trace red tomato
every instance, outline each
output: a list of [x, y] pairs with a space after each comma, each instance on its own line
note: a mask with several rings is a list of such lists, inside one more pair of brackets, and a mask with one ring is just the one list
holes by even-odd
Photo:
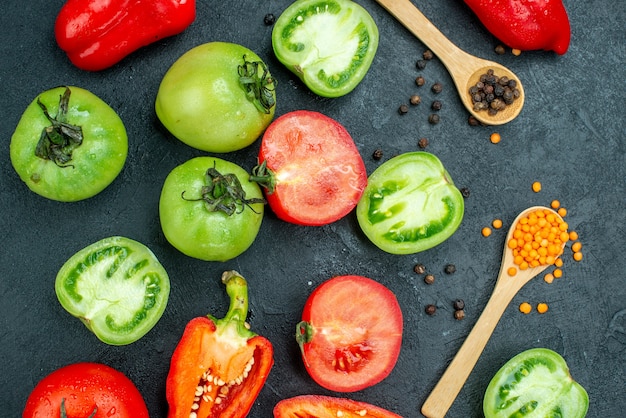
[[305, 367], [311, 377], [320, 385], [327, 389], [339, 392], [353, 392], [375, 385], [388, 376], [395, 365], [401, 348], [403, 325], [402, 312], [395, 296], [388, 288], [373, 280], [365, 277], [351, 275], [335, 277], [321, 284], [308, 298], [302, 316], [302, 321], [298, 325], [299, 332], [296, 337], [301, 347]]
[[[106, 365], [94, 363], [77, 363], [60, 368], [41, 380], [32, 391], [27, 401], [23, 414], [23, 418], [57, 418], [61, 416], [69, 418], [149, 418], [148, 410], [142, 396], [134, 384], [122, 373]], [[62, 401], [67, 415], [61, 415]]]
[[302, 395], [280, 401], [273, 410], [274, 418], [293, 418], [306, 417], [329, 418], [343, 417], [344, 418], [402, 418], [399, 415], [379, 407], [367, 403], [344, 398], [338, 398], [329, 396], [307, 395]]
[[357, 204], [367, 183], [367, 175], [365, 165], [351, 136], [343, 126], [333, 119], [317, 112], [300, 110], [288, 113], [276, 119], [267, 129], [263, 137], [258, 158], [261, 167], [269, 169], [269, 173], [255, 171], [255, 174], [267, 174], [270, 178], [265, 182], [257, 180], [266, 186], [266, 198], [271, 208], [280, 219], [296, 224], [315, 226], [328, 224], [337, 220], [348, 214]]

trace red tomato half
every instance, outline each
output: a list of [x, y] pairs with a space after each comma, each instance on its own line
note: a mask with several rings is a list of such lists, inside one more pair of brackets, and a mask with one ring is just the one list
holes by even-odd
[[[23, 418], [57, 418], [61, 416], [61, 406], [63, 399], [67, 418], [150, 418], [143, 398], [133, 382], [122, 373], [106, 365], [94, 363], [76, 363], [56, 370], [41, 380], [35, 387], [28, 398], [23, 414]], [[97, 413], [93, 414], [97, 407]]]
[[302, 395], [280, 401], [273, 410], [274, 418], [298, 418], [302, 417], [333, 418], [339, 417], [346, 418], [401, 418], [401, 416], [394, 413], [371, 404], [344, 398], [338, 398], [329, 396], [309, 395]]
[[388, 288], [373, 280], [365, 277], [352, 275], [335, 277], [323, 283], [311, 294], [306, 302], [296, 338], [301, 347], [305, 367], [311, 377], [322, 387], [339, 392], [354, 392], [375, 385], [388, 376], [394, 367], [398, 358], [402, 342], [403, 322], [402, 312], [395, 296]]
[[280, 219], [296, 224], [315, 226], [328, 224], [337, 220], [348, 214], [357, 204], [367, 183], [367, 175], [365, 165], [351, 136], [343, 126], [333, 119], [317, 112], [301, 110], [288, 113], [276, 119], [267, 129], [263, 137], [258, 159], [260, 164], [265, 164], [272, 178], [270, 185], [266, 184], [266, 198], [271, 208]]

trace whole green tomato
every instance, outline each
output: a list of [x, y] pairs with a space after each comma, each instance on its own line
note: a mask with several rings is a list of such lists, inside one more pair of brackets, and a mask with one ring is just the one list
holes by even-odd
[[254, 241], [260, 229], [264, 211], [264, 200], [260, 187], [255, 183], [248, 181], [249, 175], [244, 169], [233, 163], [217, 158], [205, 156], [193, 158], [173, 169], [168, 175], [164, 183], [160, 197], [159, 208], [161, 226], [167, 240], [177, 249], [188, 256], [207, 261], [226, 261], [243, 253]]
[[120, 173], [125, 163], [128, 151], [128, 141], [125, 126], [115, 111], [107, 104], [92, 93], [79, 87], [59, 87], [42, 92], [25, 110], [11, 139], [10, 148], [10, 157], [14, 168], [20, 177], [32, 191], [49, 199], [66, 202], [82, 200], [96, 195], [109, 185]]
[[193, 48], [181, 56], [166, 73], [161, 83], [157, 94], [155, 106], [156, 114], [164, 126], [177, 138], [191, 147], [209, 152], [224, 153], [241, 149], [253, 143], [262, 133], [274, 117], [276, 97], [274, 89], [275, 83], [262, 59], [248, 48], [237, 44], [221, 42], [210, 42]]

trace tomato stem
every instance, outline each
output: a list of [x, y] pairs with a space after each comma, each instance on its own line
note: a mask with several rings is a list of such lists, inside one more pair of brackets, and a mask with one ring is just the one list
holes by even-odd
[[258, 183], [266, 189], [267, 193], [271, 194], [275, 191], [276, 183], [275, 175], [273, 171], [267, 167], [267, 161], [265, 160], [260, 164], [256, 165], [252, 170], [249, 179], [249, 181]]
[[238, 66], [238, 71], [240, 84], [246, 92], [248, 99], [253, 102], [259, 111], [269, 114], [272, 108], [275, 104], [274, 92], [276, 85], [276, 81], [272, 78], [266, 65], [261, 61], [255, 61], [251, 62], [246, 60], [246, 56], [243, 55], [244, 64]]
[[300, 321], [296, 326], [296, 333], [295, 337], [298, 344], [300, 348], [303, 359], [307, 367], [309, 366], [308, 360], [305, 355], [304, 344], [309, 343], [313, 339], [314, 328], [306, 321]]

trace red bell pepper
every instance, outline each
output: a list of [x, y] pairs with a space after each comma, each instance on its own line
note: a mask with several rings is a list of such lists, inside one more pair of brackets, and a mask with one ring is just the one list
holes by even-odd
[[569, 46], [571, 34], [570, 24], [566, 10], [561, 0], [464, 0], [486, 28], [497, 38], [511, 48], [522, 50], [552, 50], [561, 55], [565, 53]]
[[68, 0], [58, 14], [54, 28], [56, 40], [60, 48], [66, 52], [71, 62], [78, 67], [85, 70], [98, 71], [112, 66], [134, 51], [163, 38], [181, 33], [195, 20], [196, 9], [194, 0]]
[[183, 335], [172, 356], [170, 368], [166, 383], [166, 398], [169, 405], [168, 418], [210, 418], [239, 418], [247, 415], [264, 384], [273, 365], [273, 346], [269, 340], [252, 332], [245, 321], [248, 310], [247, 281], [235, 271], [227, 271], [221, 277], [230, 298], [230, 307], [224, 319], [216, 319], [210, 316], [193, 318], [187, 325]]

